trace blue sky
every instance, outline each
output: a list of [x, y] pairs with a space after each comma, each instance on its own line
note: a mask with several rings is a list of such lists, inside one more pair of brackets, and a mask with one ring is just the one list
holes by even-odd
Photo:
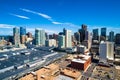
[[64, 27], [73, 31], [74, 32], [78, 31], [79, 28], [81, 28], [81, 24], [85, 24], [88, 25], [88, 30], [90, 30], [90, 31], [95, 28], [107, 27], [107, 33], [112, 30], [116, 32], [116, 33], [120, 32], [120, 0], [0, 0], [0, 33], [1, 35], [8, 34], [12, 34], [12, 28], [15, 26], [19, 27], [21, 26], [25, 26], [27, 29], [27, 31], [34, 32], [34, 29], [37, 28], [41, 28], [46, 30], [46, 32], [51, 33], [56, 33], [63, 30]]

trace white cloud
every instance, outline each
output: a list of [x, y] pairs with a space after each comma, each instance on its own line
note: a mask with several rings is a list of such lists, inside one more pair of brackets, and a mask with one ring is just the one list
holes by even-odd
[[11, 14], [9, 15], [15, 16], [19, 18], [26, 19], [31, 19], [29, 17], [20, 15], [15, 14]]
[[41, 12], [36, 12], [31, 10], [25, 9], [20, 8], [20, 10], [31, 13], [38, 15], [49, 20], [52, 20], [52, 18], [46, 14], [40, 13]]
[[59, 22], [54, 21], [51, 23], [56, 24], [64, 24]]
[[4, 24], [0, 24], [0, 28], [12, 28], [16, 26], [14, 25]]
[[51, 21], [51, 23], [58, 25], [62, 25], [67, 26], [79, 28], [79, 26], [72, 23], [65, 22], [65, 23], [60, 22], [56, 21], [50, 16], [49, 15], [38, 12], [27, 9], [20, 8], [20, 10], [31, 13], [38, 15], [50, 21]]

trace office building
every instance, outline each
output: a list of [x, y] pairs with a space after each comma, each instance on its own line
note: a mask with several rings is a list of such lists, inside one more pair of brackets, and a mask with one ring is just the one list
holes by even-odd
[[77, 43], [80, 43], [80, 34], [81, 33], [78, 32], [74, 33], [75, 41], [76, 39]]
[[15, 47], [19, 47], [20, 43], [20, 32], [18, 28], [17, 27], [13, 28], [13, 30], [14, 42]]
[[33, 33], [29, 32], [26, 34], [28, 38], [32, 38], [32, 34]]
[[20, 38], [21, 44], [24, 44], [26, 41], [26, 28], [24, 27], [20, 27]]
[[44, 30], [40, 30], [36, 29], [35, 32], [35, 44], [37, 45], [44, 46], [45, 44], [45, 31]]
[[58, 35], [58, 48], [65, 48], [65, 36], [63, 35]]
[[45, 36], [46, 40], [50, 38], [49, 37], [48, 33], [45, 32]]
[[120, 57], [120, 47], [119, 46], [115, 48], [115, 55], [119, 55]]
[[40, 30], [40, 43], [42, 46], [45, 45], [45, 41], [46, 39], [45, 34], [45, 30]]
[[78, 56], [74, 59], [71, 61], [71, 67], [78, 70], [86, 70], [86, 69], [91, 63], [91, 57], [86, 55], [80, 55]]
[[101, 28], [101, 36], [105, 38], [106, 41], [106, 30], [108, 29], [104, 28]]
[[83, 42], [85, 39], [85, 33], [87, 30], [87, 25], [82, 24], [81, 27], [81, 29], [79, 29], [80, 37], [80, 42]]
[[53, 34], [53, 39], [57, 40], [58, 38], [58, 34], [53, 33], [55, 34]]
[[20, 37], [22, 35], [26, 35], [26, 28], [24, 27], [20, 27]]
[[36, 45], [45, 46], [45, 31], [44, 30], [40, 30], [36, 29], [35, 32], [35, 41]]
[[49, 39], [53, 39], [53, 35], [51, 33], [49, 36]]
[[65, 30], [65, 47], [67, 48], [72, 47], [72, 31], [70, 30]]
[[98, 29], [93, 29], [93, 40], [99, 40], [99, 38]]
[[107, 60], [108, 59], [109, 60], [113, 60], [114, 58], [114, 42], [101, 42], [99, 48], [100, 59]]
[[21, 44], [24, 44], [26, 41], [26, 35], [22, 35], [20, 36], [21, 40]]
[[36, 45], [40, 45], [40, 30], [36, 29], [35, 30], [35, 43]]
[[92, 36], [90, 32], [86, 31], [85, 32], [85, 37], [84, 42], [83, 40], [81, 44], [85, 46], [89, 49], [91, 48], [92, 38]]
[[120, 34], [116, 34], [115, 39], [115, 44], [120, 45]]
[[78, 45], [77, 48], [77, 52], [83, 54], [85, 54], [87, 50], [86, 46], [82, 45]]
[[114, 32], [112, 31], [110, 32], [109, 33], [109, 40], [110, 42], [114, 42]]
[[85, 41], [88, 40], [90, 40], [91, 35], [89, 31], [85, 31]]
[[54, 46], [55, 48], [57, 45], [56, 40], [54, 39], [49, 39], [45, 41], [45, 46], [50, 47]]

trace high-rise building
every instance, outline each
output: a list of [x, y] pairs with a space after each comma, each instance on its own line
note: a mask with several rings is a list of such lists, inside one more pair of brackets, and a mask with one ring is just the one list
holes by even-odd
[[80, 37], [80, 42], [83, 42], [85, 39], [85, 33], [87, 30], [87, 25], [82, 24], [81, 27], [81, 29], [79, 29]]
[[26, 28], [24, 27], [20, 27], [20, 38], [21, 44], [24, 44], [26, 41]]
[[89, 31], [85, 31], [85, 40], [82, 42], [84, 46], [85, 45], [89, 50], [91, 47], [92, 39], [92, 35]]
[[45, 41], [46, 39], [45, 34], [45, 30], [40, 30], [40, 39], [41, 45], [45, 45]]
[[22, 35], [26, 35], [26, 28], [24, 27], [20, 27], [20, 37]]
[[78, 44], [79, 42], [80, 44], [80, 34], [81, 33], [78, 32], [74, 33], [74, 36]]
[[65, 47], [67, 48], [72, 47], [72, 31], [70, 30], [65, 30]]
[[36, 29], [35, 30], [35, 43], [36, 45], [40, 45], [40, 30]]
[[44, 46], [45, 44], [45, 31], [44, 30], [40, 30], [36, 29], [35, 32], [35, 44], [37, 45]]
[[93, 40], [99, 40], [99, 38], [98, 29], [93, 29]]
[[101, 28], [101, 36], [105, 38], [106, 40], [106, 32], [107, 28]]
[[28, 38], [32, 38], [32, 33], [30, 32], [27, 33]]
[[115, 44], [119, 44], [120, 46], [120, 34], [118, 34], [120, 33], [116, 34], [115, 39]]
[[53, 39], [53, 35], [51, 33], [49, 36], [49, 39]]
[[54, 33], [53, 35], [53, 39], [57, 40], [58, 39], [58, 35]]
[[63, 35], [58, 35], [58, 48], [65, 48], [65, 36]]
[[114, 42], [114, 32], [112, 30], [109, 34], [109, 40], [110, 42]]
[[107, 60], [107, 59], [112, 60], [114, 59], [114, 42], [101, 42], [99, 48], [100, 59]]
[[50, 38], [49, 37], [48, 33], [45, 33], [45, 36], [46, 40]]
[[14, 45], [17, 47], [19, 47], [20, 43], [20, 33], [18, 28], [16, 26], [14, 29], [13, 27], [13, 31], [14, 41]]

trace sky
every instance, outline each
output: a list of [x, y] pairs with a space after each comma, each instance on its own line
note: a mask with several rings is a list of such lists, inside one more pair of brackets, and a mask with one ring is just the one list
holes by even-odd
[[35, 28], [42, 29], [51, 34], [52, 33], [56, 33], [60, 32], [64, 28], [71, 30], [74, 32], [76, 32], [81, 28], [81, 24], [85, 24], [88, 26], [88, 30], [91, 31], [94, 29], [99, 28], [99, 32], [100, 32], [100, 28], [105, 27], [107, 27], [107, 35], [110, 31], [114, 31], [116, 33], [120, 33], [120, 0], [0, 0], [0, 35], [11, 35], [13, 31], [13, 27], [26, 27], [27, 31], [34, 33], [35, 29]]

